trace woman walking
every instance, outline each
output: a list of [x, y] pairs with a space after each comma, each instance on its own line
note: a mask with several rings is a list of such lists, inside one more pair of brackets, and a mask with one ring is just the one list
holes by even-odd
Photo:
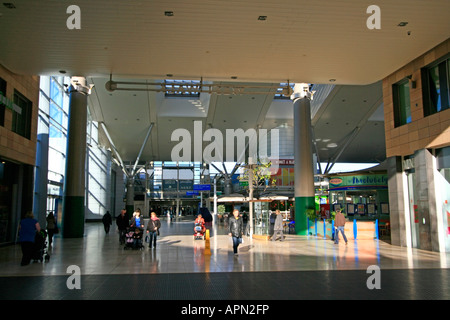
[[154, 247], [152, 248], [156, 248], [156, 245], [157, 237], [159, 234], [159, 230], [161, 226], [161, 223], [155, 212], [151, 212], [151, 218], [147, 226], [147, 233], [149, 237], [149, 248]]

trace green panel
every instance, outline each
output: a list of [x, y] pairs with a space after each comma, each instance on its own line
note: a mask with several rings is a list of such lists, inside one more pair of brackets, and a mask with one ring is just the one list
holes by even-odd
[[84, 223], [85, 219], [84, 196], [66, 196], [63, 201], [62, 232], [64, 238], [79, 238], [84, 236]]
[[295, 233], [298, 235], [308, 235], [307, 225], [307, 221], [306, 210], [311, 209], [315, 210], [315, 197], [314, 196], [310, 197], [295, 197]]

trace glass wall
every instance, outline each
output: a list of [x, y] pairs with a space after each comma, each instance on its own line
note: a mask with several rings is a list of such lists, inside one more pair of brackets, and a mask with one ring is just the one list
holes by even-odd
[[[69, 114], [69, 96], [65, 89], [70, 83], [70, 77], [63, 77], [41, 76], [40, 81], [37, 148], [35, 189], [36, 197], [35, 202], [44, 201], [46, 205], [39, 205], [47, 214], [51, 211], [56, 213], [61, 220], [61, 205], [63, 196], [67, 147]], [[111, 155], [109, 151], [100, 146], [98, 140], [98, 123], [91, 119], [88, 107], [88, 120], [86, 124], [87, 132], [87, 148], [86, 153], [87, 161], [85, 207], [86, 205], [86, 219], [100, 219], [105, 212], [111, 210], [111, 214], [115, 214], [116, 197], [112, 190], [119, 190], [115, 185], [117, 177], [112, 178]]]
[[[47, 181], [47, 190], [37, 190], [37, 192], [46, 194], [46, 210], [48, 214], [50, 211], [61, 214], [58, 210], [58, 203], [62, 201], [66, 157], [65, 157], [67, 141], [68, 113], [69, 113], [69, 99], [64, 90], [64, 85], [69, 83], [70, 78], [64, 77], [59, 77], [41, 76], [40, 82], [38, 136], [37, 167], [47, 171], [46, 175]], [[44, 178], [44, 173], [41, 173], [40, 179]], [[36, 185], [40, 184], [40, 181], [36, 181]]]

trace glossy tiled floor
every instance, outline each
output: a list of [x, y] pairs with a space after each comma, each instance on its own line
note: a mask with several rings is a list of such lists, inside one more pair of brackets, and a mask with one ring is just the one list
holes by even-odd
[[[50, 261], [42, 263], [36, 262], [24, 267], [20, 266], [21, 252], [19, 244], [0, 248], [0, 299], [176, 299], [180, 300], [201, 299], [211, 300], [262, 299], [450, 299], [450, 255], [393, 246], [383, 241], [371, 240], [352, 240], [350, 234], [347, 246], [342, 240], [338, 246], [331, 241], [311, 236], [287, 235], [285, 242], [253, 240], [245, 237], [238, 256], [233, 256], [231, 240], [227, 235], [223, 224], [217, 224], [212, 228], [210, 243], [200, 240], [193, 240], [193, 221], [184, 219], [170, 223], [163, 220], [158, 245], [156, 249], [126, 250], [119, 244], [117, 232], [114, 225], [109, 234], [105, 234], [101, 223], [85, 223], [85, 238], [73, 239], [55, 238], [53, 247], [49, 251], [51, 256]], [[69, 290], [65, 282], [71, 274], [66, 269], [72, 265], [79, 266], [81, 273], [82, 290]], [[368, 266], [378, 265], [382, 288], [369, 290], [367, 282], [372, 273], [367, 272]]]

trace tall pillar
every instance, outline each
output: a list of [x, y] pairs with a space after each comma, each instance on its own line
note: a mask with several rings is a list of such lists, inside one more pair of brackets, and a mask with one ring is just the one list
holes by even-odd
[[312, 148], [310, 100], [312, 97], [308, 84], [302, 83], [294, 85], [294, 91], [290, 98], [293, 100], [294, 114], [294, 175], [295, 183], [294, 187], [295, 205], [295, 233], [301, 235], [307, 235], [307, 219], [306, 210], [311, 209], [315, 210], [314, 167], [313, 169]]
[[85, 175], [86, 153], [87, 103], [87, 97], [92, 88], [86, 85], [86, 79], [82, 77], [72, 77], [69, 89], [69, 118], [67, 143], [63, 206], [62, 227], [63, 237], [72, 238], [83, 237], [84, 231], [85, 205]]

